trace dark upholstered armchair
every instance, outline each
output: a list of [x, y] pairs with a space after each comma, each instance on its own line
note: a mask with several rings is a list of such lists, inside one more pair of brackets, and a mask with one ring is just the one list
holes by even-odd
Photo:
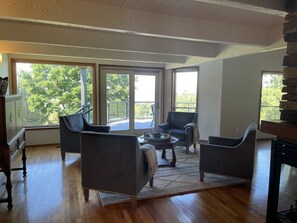
[[79, 113], [75, 114], [64, 116], [59, 117], [60, 133], [60, 140], [61, 154], [62, 160], [65, 160], [65, 153], [67, 152], [76, 153], [80, 153], [80, 132], [83, 131], [104, 132], [110, 132], [110, 127], [108, 126], [90, 125], [85, 119], [82, 113]]
[[199, 138], [199, 133], [197, 121], [198, 117], [198, 113], [194, 112], [179, 112], [169, 111], [168, 114], [166, 122], [159, 125], [159, 129], [160, 128], [164, 131], [170, 132], [172, 136], [173, 136], [179, 139], [179, 141], [175, 144], [178, 145], [185, 146], [186, 148], [186, 152], [188, 155], [189, 151], [189, 147], [194, 144], [194, 148], [196, 151], [196, 143], [198, 142]]
[[132, 207], [135, 208], [137, 201], [137, 195], [146, 184], [150, 181], [150, 186], [153, 186], [153, 177], [155, 170], [158, 166], [157, 162], [156, 153], [154, 146], [147, 144], [140, 147], [136, 136], [115, 134], [97, 133], [81, 132], [81, 169], [82, 185], [84, 192], [85, 200], [88, 201], [89, 197], [89, 189], [118, 193], [128, 195], [131, 197]]
[[256, 124], [250, 124], [246, 130], [243, 136], [239, 138], [227, 138], [210, 136], [208, 144], [200, 144], [200, 181], [203, 181], [205, 172], [237, 177], [247, 179], [247, 189], [250, 189], [251, 183], [253, 177], [254, 165], [254, 161], [256, 141]]

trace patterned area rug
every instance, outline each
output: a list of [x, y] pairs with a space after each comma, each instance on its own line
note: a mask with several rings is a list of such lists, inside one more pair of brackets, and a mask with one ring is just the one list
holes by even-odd
[[[156, 171], [154, 177], [154, 186], [150, 187], [148, 183], [141, 191], [138, 195], [138, 200], [154, 198], [166, 196], [178, 195], [187, 193], [196, 192], [202, 190], [244, 183], [245, 181], [241, 179], [223, 176], [212, 174], [206, 174], [205, 177], [204, 182], [199, 182], [199, 152], [194, 153], [191, 147], [189, 155], [185, 154], [185, 149], [182, 147], [178, 147], [175, 149], [177, 160], [176, 167], [159, 167]], [[126, 202], [129, 202], [130, 200], [129, 196], [113, 193], [97, 192], [99, 202], [104, 206]], [[171, 159], [171, 151], [167, 150], [166, 158], [170, 161]], [[157, 150], [157, 156], [161, 158], [161, 152]]]

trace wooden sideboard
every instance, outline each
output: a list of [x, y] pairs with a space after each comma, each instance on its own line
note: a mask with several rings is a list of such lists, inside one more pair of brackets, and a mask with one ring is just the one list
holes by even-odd
[[[25, 134], [25, 130], [22, 125], [22, 100], [21, 96], [17, 95], [8, 95], [4, 96], [0, 96], [0, 167], [1, 171], [6, 175], [6, 182], [7, 198], [0, 198], [0, 203], [8, 202], [8, 208], [10, 209], [13, 207], [12, 202], [12, 196], [11, 171], [22, 170], [23, 172], [23, 176], [26, 176], [26, 151]], [[19, 151], [22, 151], [22, 162], [23, 166], [18, 168], [11, 168], [11, 162], [13, 158], [15, 158]]]

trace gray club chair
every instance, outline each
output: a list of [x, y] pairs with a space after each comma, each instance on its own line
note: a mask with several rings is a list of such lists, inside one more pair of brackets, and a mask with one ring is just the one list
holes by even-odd
[[106, 133], [110, 132], [110, 127], [108, 126], [96, 125], [90, 125], [85, 119], [83, 114], [81, 113], [76, 113], [78, 114], [74, 114], [65, 116], [60, 116], [59, 118], [60, 132], [60, 139], [61, 155], [63, 162], [65, 159], [66, 152], [75, 153], [80, 153], [80, 132], [83, 131], [102, 132], [106, 132]]
[[256, 142], [256, 124], [253, 123], [248, 126], [243, 136], [239, 138], [229, 138], [209, 136], [208, 144], [200, 144], [200, 181], [204, 181], [205, 172], [218, 174], [242, 178], [247, 179], [247, 189], [250, 190], [253, 176], [254, 166], [254, 162]]
[[159, 128], [166, 132], [170, 132], [172, 136], [173, 136], [179, 139], [179, 141], [174, 145], [178, 146], [178, 145], [187, 147], [186, 148], [186, 154], [190, 153], [189, 152], [189, 146], [194, 145], [195, 152], [196, 150], [196, 143], [198, 142], [199, 138], [199, 131], [197, 121], [198, 117], [198, 113], [196, 112], [181, 112], [169, 111], [168, 114], [167, 119], [165, 123], [159, 124]]
[[90, 189], [100, 191], [118, 193], [128, 195], [131, 197], [132, 208], [135, 208], [137, 204], [137, 195], [146, 184], [150, 181], [150, 186], [153, 186], [153, 177], [155, 170], [158, 166], [155, 149], [153, 145], [147, 144], [140, 147], [136, 136], [129, 135], [81, 132], [81, 169], [82, 185], [84, 192], [85, 200], [88, 201]]

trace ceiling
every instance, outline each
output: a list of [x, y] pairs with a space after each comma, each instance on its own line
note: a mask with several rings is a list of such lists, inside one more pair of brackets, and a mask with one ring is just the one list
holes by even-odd
[[0, 52], [26, 57], [26, 55], [34, 55], [38, 57], [52, 56], [69, 60], [97, 61], [114, 64], [122, 63], [126, 64], [135, 63], [141, 63], [170, 68], [197, 65], [204, 62], [255, 53], [278, 49], [285, 47], [282, 34], [282, 30], [285, 14], [285, 0], [147, 0], [29, 0], [0, 0]]

